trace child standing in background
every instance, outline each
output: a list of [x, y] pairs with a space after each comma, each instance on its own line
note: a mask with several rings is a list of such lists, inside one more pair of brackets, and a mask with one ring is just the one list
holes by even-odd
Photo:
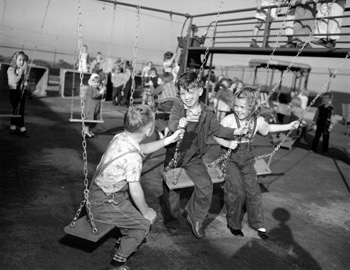
[[80, 56], [79, 62], [77, 63], [78, 69], [78, 71], [82, 71], [82, 72], [86, 73], [90, 72], [90, 57], [88, 51], [88, 47], [87, 45], [83, 45], [82, 48], [82, 52]]
[[[161, 85], [156, 88], [155, 89], [151, 83], [150, 87], [151, 95], [157, 95], [158, 97], [157, 107], [158, 111], [169, 113], [171, 110], [175, 101], [178, 100], [178, 91], [177, 87], [173, 83], [173, 75], [170, 73], [164, 73], [161, 77], [161, 81], [162, 81]], [[168, 127], [168, 116], [163, 119], [156, 119], [156, 128], [159, 135], [161, 139], [167, 135], [169, 130]]]
[[329, 150], [329, 144], [330, 132], [333, 128], [332, 117], [333, 113], [332, 98], [332, 94], [329, 92], [325, 92], [322, 97], [322, 104], [318, 108], [313, 121], [313, 124], [316, 124], [316, 131], [311, 150], [315, 152], [317, 151], [317, 148], [320, 137], [323, 136], [322, 147], [322, 154], [327, 155]]
[[165, 73], [171, 73], [173, 77], [173, 84], [175, 84], [177, 77], [179, 69], [179, 67], [175, 60], [177, 54], [173, 54], [173, 53], [169, 51], [164, 54], [163, 71]]
[[255, 158], [252, 149], [252, 142], [257, 131], [265, 136], [270, 132], [279, 132], [297, 128], [298, 120], [285, 125], [268, 124], [261, 116], [254, 118], [254, 115], [257, 110], [259, 105], [258, 92], [254, 89], [246, 87], [234, 94], [234, 112], [223, 119], [221, 125], [235, 129], [235, 133], [238, 133], [239, 137], [233, 141], [229, 141], [221, 138], [213, 137], [217, 142], [224, 147], [234, 149], [228, 158], [226, 168], [226, 174], [224, 186], [224, 199], [227, 212], [226, 216], [228, 227], [232, 234], [239, 237], [243, 237], [242, 226], [242, 221], [246, 210], [247, 212], [249, 225], [257, 231], [260, 238], [265, 239], [269, 237], [264, 224], [262, 200], [261, 192], [257, 180], [257, 174], [254, 166]]
[[28, 84], [29, 76], [28, 71], [29, 69], [27, 64], [28, 57], [23, 51], [19, 51], [14, 53], [12, 57], [10, 66], [7, 71], [8, 80], [8, 84], [10, 91], [10, 101], [13, 109], [12, 114], [15, 115], [20, 115], [20, 117], [15, 117], [11, 118], [10, 130], [10, 134], [18, 134], [24, 137], [30, 138], [28, 134], [24, 124], [25, 102], [25, 88]]
[[89, 188], [91, 210], [96, 221], [114, 225], [122, 232], [122, 237], [117, 242], [112, 251], [112, 259], [106, 270], [127, 270], [126, 262], [128, 258], [139, 246], [145, 238], [150, 230], [150, 226], [156, 218], [156, 212], [147, 205], [141, 183], [142, 159], [144, 155], [152, 153], [171, 143], [176, 142], [184, 134], [180, 130], [165, 139], [144, 144], [140, 144], [144, 139], [151, 136], [153, 132], [155, 119], [154, 114], [148, 106], [143, 105], [140, 105], [129, 108], [124, 117], [124, 132], [116, 135], [110, 143], [101, 160], [95, 172]]
[[[99, 75], [94, 72], [90, 77], [88, 82], [89, 86], [86, 90], [85, 97], [85, 120], [99, 120], [101, 111], [101, 101], [104, 97], [106, 89], [105, 85], [103, 84]], [[86, 122], [84, 131], [86, 138], [92, 138], [96, 135], [89, 129], [96, 126], [96, 123], [92, 123]]]

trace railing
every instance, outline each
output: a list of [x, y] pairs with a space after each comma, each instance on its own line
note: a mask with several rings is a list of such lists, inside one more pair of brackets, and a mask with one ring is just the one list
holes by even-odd
[[[269, 22], [269, 18], [267, 18], [264, 28], [260, 28], [259, 35], [256, 36], [257, 40], [262, 46], [257, 50], [249, 47], [252, 37], [253, 26], [258, 22], [255, 16], [256, 8], [250, 8], [221, 12], [221, 17], [231, 16], [235, 18], [223, 18], [218, 20], [216, 29], [214, 33], [213, 43], [211, 46], [211, 52], [224, 53], [244, 53], [242, 50], [250, 49], [249, 53], [264, 54], [264, 50], [269, 54], [268, 39], [270, 43], [272, 47], [280, 36], [277, 46], [278, 50], [277, 54], [282, 55], [292, 55], [291, 49], [280, 48], [281, 44], [285, 43], [287, 36], [282, 26], [287, 22], [294, 22], [294, 19], [285, 19], [286, 15], [285, 11], [289, 4], [282, 4], [278, 6], [261, 7], [268, 11], [266, 16], [270, 16], [270, 12], [272, 8], [281, 8], [284, 12], [279, 13], [277, 19]], [[350, 48], [350, 7], [346, 7], [343, 15], [322, 17], [322, 19], [328, 19], [343, 18], [343, 24], [341, 28], [341, 33], [337, 33], [340, 37], [336, 45], [336, 50], [331, 51], [327, 50], [327, 56], [330, 58], [333, 52], [333, 57], [343, 57]], [[215, 13], [202, 14], [194, 15], [189, 18], [190, 23], [195, 23], [196, 19], [217, 15]], [[324, 48], [317, 46], [313, 52], [308, 48], [309, 52], [303, 56], [315, 56], [316, 53], [321, 55], [325, 52]], [[327, 34], [296, 34], [292, 36], [297, 38], [310, 36], [316, 38], [319, 36], [330, 36], [335, 34], [329, 33]], [[200, 29], [210, 29], [214, 21], [207, 25], [196, 25]], [[319, 18], [304, 18], [297, 20], [302, 22], [312, 20], [316, 23]], [[312, 4], [316, 7], [312, 0], [306, 4]], [[270, 28], [270, 34], [268, 35], [268, 28]], [[330, 1], [319, 1], [321, 3]], [[240, 48], [240, 50], [235, 50], [235, 48]]]

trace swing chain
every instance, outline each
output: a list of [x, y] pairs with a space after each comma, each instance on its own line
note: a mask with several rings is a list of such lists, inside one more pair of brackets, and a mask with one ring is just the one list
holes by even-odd
[[137, 10], [136, 15], [137, 19], [136, 26], [135, 35], [134, 52], [134, 56], [132, 64], [132, 72], [131, 76], [132, 80], [131, 91], [130, 100], [129, 104], [131, 108], [133, 105], [133, 97], [135, 90], [135, 74], [136, 70], [137, 52], [138, 48], [137, 45], [139, 36], [138, 33], [140, 21], [140, 1], [137, 6]]
[[285, 23], [287, 18], [287, 15], [290, 10], [292, 5], [292, 1], [289, 1], [286, 12], [286, 16], [284, 16], [284, 19], [280, 28], [279, 31], [276, 42], [275, 42], [271, 53], [270, 56], [269, 60], [265, 68], [266, 72], [265, 75], [259, 84], [257, 92], [259, 93], [261, 90], [262, 86], [262, 82], [266, 80], [266, 77], [270, 68], [270, 63], [272, 60], [275, 52], [277, 48], [277, 46], [282, 35], [282, 31], [285, 27]]
[[0, 37], [2, 37], [3, 29], [3, 24], [5, 15], [5, 11], [7, 6], [7, 0], [4, 1], [2, 16], [1, 20], [0, 33]]
[[[84, 91], [83, 81], [84, 75], [82, 69], [80, 69], [80, 90], [81, 108], [82, 130], [82, 135], [83, 139], [82, 143], [83, 151], [84, 173], [84, 200], [80, 204], [79, 208], [76, 213], [76, 214], [71, 223], [71, 226], [74, 226], [76, 221], [78, 220], [79, 216], [84, 205], [86, 205], [88, 216], [88, 218], [92, 228], [92, 232], [95, 233], [98, 231], [94, 222], [93, 215], [91, 209], [91, 205], [89, 199], [89, 194], [88, 183], [89, 185], [88, 177], [88, 173], [87, 150], [87, 146], [85, 134], [85, 111], [84, 113], [85, 108]], [[82, 33], [81, 12], [81, 0], [78, 0], [78, 37], [79, 59], [79, 65], [81, 66], [82, 62], [81, 55], [82, 57], [83, 37]]]
[[224, 2], [223, 0], [220, 3], [214, 24], [213, 23], [210, 30], [210, 34], [209, 43], [206, 48], [206, 50], [204, 54], [201, 66], [198, 72], [197, 82], [198, 84], [201, 78], [201, 75], [204, 69], [204, 65], [205, 65], [207, 59], [206, 59], [209, 52], [210, 47], [213, 43], [214, 37], [214, 33], [216, 29], [222, 6]]

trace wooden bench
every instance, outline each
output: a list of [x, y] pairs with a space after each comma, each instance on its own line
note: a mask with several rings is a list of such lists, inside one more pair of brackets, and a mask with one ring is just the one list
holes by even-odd
[[64, 227], [64, 230], [67, 234], [81, 238], [94, 242], [96, 242], [99, 240], [109, 232], [113, 229], [115, 228], [115, 226], [111, 224], [102, 223], [97, 221], [94, 221], [94, 222], [96, 226], [97, 232], [94, 233], [86, 215], [76, 221], [75, 225], [73, 228], [70, 223], [68, 226]]
[[[163, 171], [162, 174], [163, 179], [167, 185], [171, 190], [176, 189], [184, 188], [194, 186], [194, 184], [186, 173], [184, 169], [178, 168], [174, 168], [176, 169], [171, 169], [167, 172]], [[256, 158], [254, 166], [257, 172], [257, 175], [264, 175], [271, 174], [271, 171], [264, 159], [258, 159]], [[222, 173], [219, 168], [215, 167], [209, 167], [206, 163], [207, 169], [213, 183], [220, 183], [224, 181], [224, 177], [220, 177]], [[178, 183], [174, 184], [174, 183], [176, 178]]]

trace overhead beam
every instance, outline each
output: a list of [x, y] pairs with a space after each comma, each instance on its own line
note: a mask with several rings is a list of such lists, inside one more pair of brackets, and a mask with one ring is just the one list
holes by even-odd
[[[174, 15], [186, 17], [186, 18], [191, 17], [188, 13], [183, 13], [166, 10], [165, 10], [154, 8], [144, 6], [140, 6], [139, 5], [140, 9], [154, 11], [154, 12], [165, 13], [170, 15]], [[139, 6], [137, 5], [118, 1], [108, 0], [96, 0], [100, 2], [110, 3], [115, 5], [119, 5], [131, 7], [136, 8]]]

